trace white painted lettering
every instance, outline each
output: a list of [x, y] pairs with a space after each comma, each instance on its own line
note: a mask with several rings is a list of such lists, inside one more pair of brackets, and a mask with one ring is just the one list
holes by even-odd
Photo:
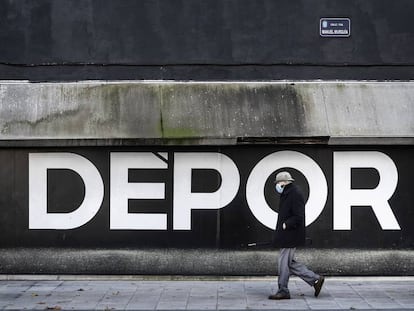
[[[97, 213], [102, 203], [104, 195], [104, 188], [102, 179], [100, 174], [96, 167], [87, 159], [79, 155], [72, 153], [29, 153], [29, 229], [71, 229], [79, 227], [90, 221]], [[85, 188], [85, 195], [82, 203], [77, 209], [69, 213], [47, 213], [47, 169], [67, 169], [75, 171], [83, 180]]]
[[[238, 169], [232, 160], [226, 155], [219, 153], [205, 153], [174, 153], [174, 173], [173, 226], [174, 230], [191, 230], [191, 211], [197, 209], [219, 209], [224, 207], [230, 203], [236, 195], [240, 184], [240, 177]], [[191, 178], [193, 169], [210, 169], [215, 170], [220, 173], [222, 182], [218, 190], [212, 193], [195, 193], [191, 192], [191, 186], [192, 182]]]
[[255, 217], [263, 224], [270, 229], [275, 229], [277, 221], [277, 213], [270, 208], [267, 203], [264, 194], [264, 188], [266, 181], [271, 174], [277, 170], [283, 168], [294, 168], [300, 171], [306, 178], [309, 184], [310, 192], [306, 205], [306, 212], [305, 217], [306, 225], [310, 224], [316, 220], [322, 211], [326, 202], [328, 190], [325, 176], [317, 163], [309, 157], [299, 152], [293, 151], [279, 151], [271, 154], [262, 159], [253, 169], [248, 179], [246, 187], [246, 197], [248, 205]]
[[[126, 153], [111, 153], [111, 166], [110, 170], [111, 174], [110, 209], [110, 228], [120, 230], [120, 229], [143, 230], [167, 230], [167, 214], [131, 213], [128, 212], [128, 199], [165, 199], [165, 183], [128, 183], [128, 173], [129, 169], [168, 169], [167, 163], [151, 152], [141, 152], [137, 153], [129, 152]], [[159, 153], [159, 156], [167, 160], [168, 156], [167, 153]]]
[[[386, 154], [375, 151], [365, 151], [357, 152], [351, 151], [349, 152], [334, 152], [334, 176], [333, 180], [334, 194], [333, 226], [335, 230], [351, 230], [351, 208], [354, 206], [370, 206], [373, 210], [383, 230], [400, 230], [400, 227], [396, 219], [388, 202], [397, 187], [398, 179], [398, 171], [393, 161]], [[374, 189], [351, 189], [351, 168], [373, 168], [377, 170], [380, 176], [380, 180], [378, 186]]]

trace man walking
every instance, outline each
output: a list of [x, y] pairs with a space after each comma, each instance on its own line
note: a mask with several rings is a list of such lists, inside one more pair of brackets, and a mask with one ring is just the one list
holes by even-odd
[[276, 190], [280, 195], [279, 213], [276, 228], [274, 232], [273, 239], [274, 245], [280, 247], [280, 252], [278, 264], [279, 275], [278, 280], [279, 291], [276, 294], [269, 296], [269, 299], [290, 299], [290, 295], [288, 287], [289, 278], [291, 274], [298, 276], [315, 289], [315, 297], [318, 297], [324, 282], [324, 277], [317, 274], [307, 268], [304, 264], [297, 262], [294, 258], [296, 247], [304, 245], [305, 241], [305, 205], [304, 198], [299, 188], [293, 183], [294, 181], [289, 172], [281, 172], [276, 175], [275, 186]]

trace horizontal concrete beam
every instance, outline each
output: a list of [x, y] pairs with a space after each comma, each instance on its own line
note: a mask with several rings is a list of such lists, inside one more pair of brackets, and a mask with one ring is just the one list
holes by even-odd
[[388, 144], [413, 143], [414, 133], [414, 82], [329, 82], [323, 81], [301, 82], [285, 81], [269, 82], [197, 82], [139, 81], [86, 81], [67, 83], [35, 83], [12, 81], [0, 81], [0, 141], [45, 140], [83, 140], [90, 143], [99, 140], [132, 140], [162, 144], [231, 144], [248, 139], [260, 141], [268, 139], [268, 143], [278, 143], [277, 138], [295, 138], [300, 144], [302, 138], [331, 137], [337, 142], [346, 144], [361, 139], [367, 139], [373, 143], [386, 139]]
[[[86, 274], [153, 275], [277, 275], [278, 250], [249, 250], [243, 251], [196, 249], [149, 249], [145, 250], [139, 249], [82, 249], [58, 249], [54, 248], [28, 249], [21, 248], [17, 249], [0, 249], [0, 274]], [[298, 260], [304, 263], [317, 272], [326, 275], [414, 275], [414, 250], [378, 250], [342, 249], [299, 249], [296, 256]]]

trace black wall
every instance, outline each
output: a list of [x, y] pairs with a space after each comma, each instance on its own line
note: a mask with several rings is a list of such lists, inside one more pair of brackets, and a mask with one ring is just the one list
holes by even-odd
[[[117, 147], [40, 148], [0, 149], [0, 161], [10, 165], [2, 165], [0, 172], [0, 205], [2, 209], [0, 216], [0, 247], [64, 247], [87, 248], [129, 248], [138, 249], [159, 248], [245, 249], [247, 243], [269, 241], [273, 232], [254, 217], [246, 200], [246, 184], [253, 168], [266, 156], [275, 152], [288, 150], [300, 152], [312, 158], [324, 173], [328, 187], [328, 194], [325, 206], [317, 219], [307, 227], [307, 236], [312, 239], [312, 248], [333, 249], [339, 248], [382, 249], [412, 249], [414, 245], [412, 220], [414, 211], [410, 206], [413, 201], [412, 180], [414, 148], [410, 147], [332, 147], [322, 146], [298, 146], [281, 147], [271, 146], [173, 147]], [[99, 211], [89, 222], [79, 228], [60, 230], [42, 229], [29, 229], [29, 153], [40, 153], [68, 152], [80, 155], [91, 161], [101, 174], [104, 185], [104, 199]], [[352, 208], [351, 230], [335, 230], [333, 223], [333, 174], [333, 153], [345, 151], [378, 151], [388, 156], [394, 162], [398, 172], [398, 183], [389, 203], [401, 230], [384, 230], [370, 207], [357, 206]], [[192, 230], [177, 230], [173, 228], [174, 166], [174, 152], [217, 152], [227, 155], [236, 165], [240, 174], [240, 186], [235, 197], [226, 207], [216, 210], [192, 210]], [[110, 230], [110, 152], [168, 152], [167, 169], [129, 169], [128, 183], [165, 183], [165, 199], [145, 200], [129, 200], [129, 213], [167, 213], [168, 225], [166, 230]], [[78, 208], [85, 194], [85, 184], [76, 172], [64, 169], [53, 169], [48, 171], [47, 187], [48, 213], [68, 213]], [[191, 192], [213, 192], [221, 186], [221, 175], [213, 170], [192, 170]], [[371, 168], [352, 169], [352, 180], [351, 185], [353, 189], [375, 189], [380, 182], [381, 173]], [[263, 189], [267, 203], [277, 212], [279, 198], [274, 189], [273, 179], [278, 171], [271, 171]], [[310, 191], [322, 191], [318, 185], [311, 190], [304, 175], [297, 169], [289, 168], [307, 199]]]
[[[208, 80], [330, 79], [414, 79], [414, 26], [411, 21], [414, 3], [408, 0], [352, 0], [348, 1], [330, 0], [289, 0], [283, 1], [261, 0], [254, 1], [244, 0], [145, 0], [141, 1], [83, 0], [66, 1], [62, 0], [0, 0], [0, 79], [59, 80], [98, 79], [175, 79]], [[319, 36], [319, 21], [320, 17], [349, 17], [351, 21], [351, 38], [323, 38]]]

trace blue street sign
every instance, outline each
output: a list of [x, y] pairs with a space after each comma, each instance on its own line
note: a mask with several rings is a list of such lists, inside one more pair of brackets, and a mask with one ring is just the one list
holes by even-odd
[[321, 18], [320, 21], [320, 36], [323, 37], [349, 37], [351, 34], [351, 22], [349, 18]]

